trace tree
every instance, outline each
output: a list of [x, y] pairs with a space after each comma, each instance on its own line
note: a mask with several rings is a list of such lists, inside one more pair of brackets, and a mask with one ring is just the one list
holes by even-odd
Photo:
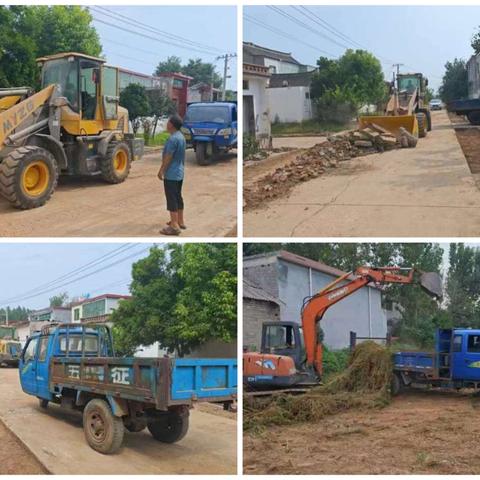
[[39, 77], [35, 59], [40, 56], [49, 55], [64, 51], [74, 51], [99, 57], [102, 49], [96, 29], [91, 25], [92, 17], [87, 9], [79, 6], [41, 6], [0, 6], [0, 87], [6, 87], [25, 86], [38, 87]]
[[182, 73], [188, 76], [193, 77], [192, 83], [200, 83], [213, 84], [214, 88], [219, 88], [222, 84], [222, 79], [220, 75], [215, 71], [215, 66], [210, 63], [204, 62], [199, 58], [195, 59], [190, 59], [186, 65], [182, 67]]
[[479, 29], [472, 37], [471, 42], [471, 46], [473, 49], [476, 56], [479, 52], [480, 54], [480, 27]]
[[116, 345], [120, 352], [132, 354], [139, 345], [148, 345], [158, 341], [163, 348], [182, 356], [207, 340], [216, 338], [226, 341], [231, 341], [236, 338], [236, 277], [236, 246], [232, 244], [171, 244], [164, 248], [153, 247], [147, 257], [136, 262], [132, 267], [131, 300], [122, 301], [119, 307], [112, 315]]
[[13, 308], [9, 307], [0, 309], [0, 324], [5, 324], [7, 316], [6, 314], [8, 311], [8, 318], [9, 324], [24, 321], [26, 321], [31, 310], [22, 306], [18, 306]]
[[50, 307], [60, 307], [64, 306], [68, 303], [69, 297], [69, 296], [67, 292], [63, 292], [53, 296], [49, 298]]
[[150, 106], [146, 90], [144, 87], [138, 84], [129, 84], [120, 94], [120, 105], [126, 108], [129, 113], [129, 118], [131, 121], [134, 134], [136, 135], [141, 122], [141, 118], [149, 115], [150, 111]]
[[448, 61], [445, 65], [445, 72], [442, 79], [442, 83], [439, 89], [439, 93], [441, 98], [444, 103], [448, 103], [453, 100], [463, 98], [468, 95], [468, 78], [467, 74], [466, 63], [464, 60], [455, 58], [452, 62]]
[[159, 119], [163, 116], [173, 114], [175, 111], [175, 106], [173, 102], [162, 90], [158, 89], [153, 89], [146, 92], [147, 94], [149, 105], [149, 111], [148, 115], [153, 118], [152, 122], [151, 131], [151, 137], [153, 138], [155, 134]]
[[166, 61], [161, 61], [156, 68], [155, 73], [157, 76], [163, 73], [182, 72], [182, 61], [180, 57], [176, 56], [169, 56]]
[[385, 84], [380, 61], [372, 54], [364, 50], [354, 50], [348, 49], [339, 59], [333, 60], [322, 57], [317, 61], [318, 71], [313, 75], [311, 91], [312, 98], [320, 99], [325, 96], [334, 94], [346, 102], [353, 104], [357, 109], [370, 104], [375, 104], [385, 96]]

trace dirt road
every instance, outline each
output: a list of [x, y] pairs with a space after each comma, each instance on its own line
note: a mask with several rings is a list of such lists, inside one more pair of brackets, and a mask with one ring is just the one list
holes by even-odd
[[480, 457], [477, 440], [480, 433], [480, 410], [479, 399], [474, 400], [465, 394], [438, 392], [418, 392], [405, 394], [394, 399], [391, 405], [381, 410], [353, 411], [331, 416], [314, 425], [306, 425], [271, 428], [260, 437], [244, 436], [244, 474], [480, 474]]
[[[470, 171], [451, 124], [445, 111], [433, 112], [433, 130], [426, 139], [421, 139], [415, 149], [401, 149], [340, 162], [339, 167], [295, 187], [288, 197], [279, 198], [266, 204], [264, 208], [244, 213], [244, 234], [251, 237], [260, 236], [302, 236], [306, 237], [325, 236], [403, 236], [407, 237], [446, 236], [476, 236], [480, 234], [480, 192]], [[247, 183], [254, 180], [253, 175], [246, 173]]]
[[147, 430], [136, 434], [125, 432], [124, 446], [116, 455], [103, 455], [94, 451], [85, 443], [80, 412], [67, 412], [54, 405], [44, 411], [39, 408], [37, 399], [22, 392], [18, 379], [18, 371], [14, 369], [0, 369], [0, 418], [25, 444], [46, 467], [51, 473], [60, 474], [203, 474], [236, 474], [236, 420], [222, 416], [195, 410], [191, 412], [189, 432], [183, 440], [175, 444], [168, 445], [155, 441]]
[[[161, 153], [157, 152], [146, 155], [142, 160], [133, 163], [129, 178], [124, 183], [117, 185], [107, 185], [99, 179], [90, 178], [82, 179], [62, 178], [54, 195], [44, 207], [27, 211], [19, 211], [11, 207], [4, 199], [0, 198], [0, 236], [76, 236], [95, 237], [158, 236], [168, 216], [165, 206], [163, 187], [157, 177]], [[184, 193], [186, 218], [188, 229], [182, 232], [182, 236], [217, 236], [234, 235], [236, 222], [236, 153], [224, 157], [216, 163], [206, 167], [196, 165], [193, 153], [190, 149], [187, 153]]]

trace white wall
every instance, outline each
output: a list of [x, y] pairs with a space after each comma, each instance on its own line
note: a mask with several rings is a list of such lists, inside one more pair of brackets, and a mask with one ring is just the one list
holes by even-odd
[[16, 327], [16, 332], [18, 339], [23, 347], [25, 345], [26, 341], [30, 335], [30, 327], [28, 324], [20, 327]]
[[275, 69], [273, 73], [281, 74], [284, 73], [298, 73], [300, 70], [300, 65], [290, 63], [268, 58], [265, 58], [264, 61], [265, 66], [270, 67], [274, 67]]
[[244, 96], [250, 95], [253, 96], [254, 111], [256, 135], [266, 136], [270, 137], [271, 131], [271, 118], [269, 114], [269, 110], [268, 101], [266, 93], [266, 87], [269, 79], [263, 77], [249, 76], [247, 73], [244, 77], [244, 80], [248, 81], [248, 87], [250, 87], [242, 92]]
[[300, 122], [312, 118], [312, 108], [310, 96], [310, 87], [302, 86], [296, 86], [294, 87], [287, 87], [269, 88], [266, 90], [267, 94], [268, 105], [270, 113], [270, 118], [273, 123], [277, 118], [279, 122]]

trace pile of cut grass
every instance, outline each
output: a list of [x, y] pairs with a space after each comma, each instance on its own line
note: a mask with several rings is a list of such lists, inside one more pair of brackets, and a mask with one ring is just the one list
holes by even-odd
[[325, 385], [317, 387], [302, 395], [281, 395], [255, 400], [251, 403], [244, 402], [244, 429], [259, 433], [265, 426], [274, 425], [286, 425], [305, 422], [316, 422], [325, 416], [355, 408], [379, 408], [388, 404], [390, 400], [390, 387], [392, 372], [391, 354], [388, 349], [371, 341], [367, 341], [358, 345], [351, 355], [346, 370], [332, 377]]

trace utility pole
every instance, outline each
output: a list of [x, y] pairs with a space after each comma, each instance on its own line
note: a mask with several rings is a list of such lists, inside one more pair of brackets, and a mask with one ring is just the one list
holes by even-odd
[[404, 66], [404, 64], [398, 63], [391, 65], [396, 68], [397, 77], [399, 75], [400, 67], [400, 66]]
[[217, 60], [223, 59], [224, 61], [224, 72], [223, 77], [222, 96], [222, 100], [225, 101], [226, 97], [226, 86], [227, 78], [231, 78], [228, 75], [228, 63], [230, 59], [235, 57], [238, 55], [234, 53], [232, 54], [227, 53], [227, 54], [217, 57]]

